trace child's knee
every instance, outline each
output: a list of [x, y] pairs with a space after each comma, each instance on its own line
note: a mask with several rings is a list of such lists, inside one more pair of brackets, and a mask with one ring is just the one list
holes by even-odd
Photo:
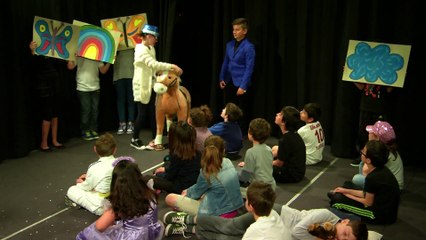
[[177, 194], [170, 193], [172, 194], [168, 194], [165, 199], [166, 204], [170, 206], [175, 207], [176, 205]]
[[274, 158], [276, 158], [278, 153], [278, 146], [276, 145], [271, 148], [273, 155]]

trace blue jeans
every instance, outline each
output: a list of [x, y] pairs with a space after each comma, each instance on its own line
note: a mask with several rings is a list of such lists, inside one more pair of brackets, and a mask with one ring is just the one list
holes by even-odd
[[[134, 122], [135, 118], [135, 105], [132, 87], [132, 79], [130, 78], [122, 78], [124, 79], [119, 79], [116, 81], [114, 83], [116, 89], [117, 99], [117, 106], [119, 122]], [[126, 116], [126, 111], [127, 113], [127, 119]], [[126, 107], [127, 104], [127, 109]]]
[[95, 91], [87, 92], [77, 91], [77, 93], [80, 103], [80, 127], [83, 133], [84, 132], [90, 130], [97, 131], [98, 125], [99, 103], [100, 93], [99, 89]]

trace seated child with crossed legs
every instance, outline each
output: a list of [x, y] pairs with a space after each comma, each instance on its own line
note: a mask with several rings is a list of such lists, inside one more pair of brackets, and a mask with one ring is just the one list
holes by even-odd
[[168, 194], [165, 200], [168, 205], [181, 212], [170, 211], [164, 215], [164, 221], [167, 225], [165, 231], [166, 236], [176, 234], [195, 233], [196, 216], [205, 215], [219, 216], [225, 218], [232, 218], [238, 215], [237, 210], [244, 205], [240, 190], [238, 175], [232, 162], [223, 156], [225, 151], [225, 144], [223, 139], [219, 136], [211, 135], [205, 141], [205, 147], [201, 159], [201, 169], [196, 183], [189, 188], [182, 191], [182, 194]]
[[105, 133], [98, 138], [93, 148], [94, 152], [99, 156], [99, 160], [90, 164], [87, 172], [78, 177], [75, 184], [69, 188], [65, 197], [65, 204], [72, 207], [83, 207], [97, 215], [101, 215], [103, 212], [102, 200], [109, 194], [110, 190], [111, 177], [113, 169], [112, 163], [113, 163], [115, 159], [114, 155], [117, 149], [115, 140], [112, 134], [108, 133]]
[[241, 192], [244, 198], [245, 196], [246, 188], [251, 182], [256, 181], [261, 181], [271, 185], [272, 189], [275, 190], [276, 186], [275, 178], [274, 180], [273, 175], [273, 156], [271, 148], [264, 143], [270, 135], [271, 130], [271, 126], [265, 119], [261, 118], [257, 118], [250, 121], [248, 131], [248, 140], [252, 142], [253, 146], [247, 150], [244, 158], [244, 162], [240, 162], [238, 165], [243, 168], [239, 174], [239, 179], [241, 187]]
[[111, 189], [111, 193], [104, 201], [105, 210], [101, 217], [78, 234], [76, 240], [93, 239], [135, 240], [144, 239], [162, 239], [163, 231], [164, 227], [158, 217], [157, 199], [153, 190], [148, 187], [142, 176], [141, 171], [133, 158], [126, 156], [117, 158], [113, 163], [114, 169], [112, 174]]

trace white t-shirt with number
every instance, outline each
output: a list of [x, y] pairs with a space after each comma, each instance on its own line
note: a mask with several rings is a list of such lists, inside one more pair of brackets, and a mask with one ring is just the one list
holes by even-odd
[[297, 131], [302, 138], [305, 144], [306, 148], [306, 165], [312, 165], [317, 163], [322, 160], [323, 151], [325, 144], [325, 138], [323, 129], [319, 121], [315, 121], [317, 122], [308, 123]]

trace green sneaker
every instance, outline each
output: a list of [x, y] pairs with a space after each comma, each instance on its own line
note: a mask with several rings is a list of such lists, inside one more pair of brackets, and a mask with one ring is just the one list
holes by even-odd
[[92, 140], [92, 136], [90, 131], [84, 131], [82, 134], [82, 138], [85, 140], [89, 141]]
[[181, 235], [185, 238], [189, 238], [191, 236], [187, 236], [185, 235], [187, 228], [185, 224], [168, 224], [165, 229], [165, 236], [180, 235]]
[[169, 211], [164, 215], [163, 222], [167, 224], [185, 224], [185, 220], [186, 220], [189, 214], [184, 212]]
[[92, 140], [100, 138], [99, 137], [99, 136], [97, 132], [93, 130], [90, 131]]

